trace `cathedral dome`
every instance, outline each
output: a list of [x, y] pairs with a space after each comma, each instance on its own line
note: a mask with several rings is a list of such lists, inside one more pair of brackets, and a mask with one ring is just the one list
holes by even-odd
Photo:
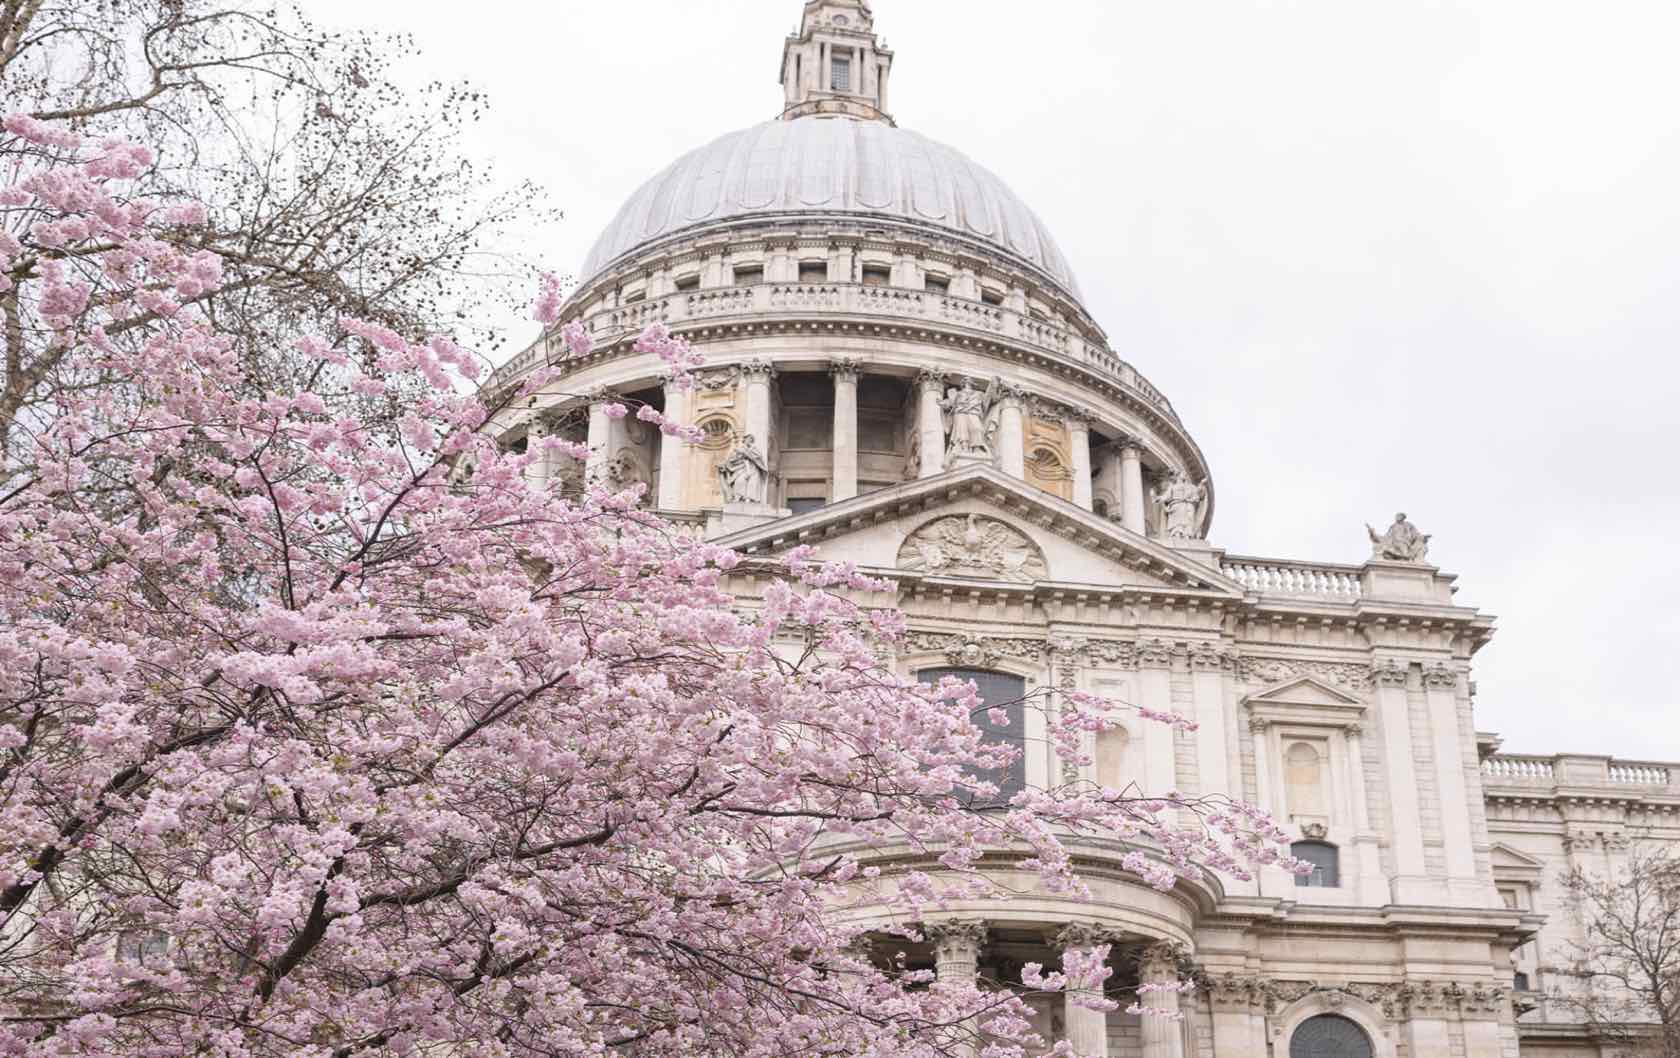
[[814, 219], [839, 216], [934, 230], [1026, 266], [1077, 299], [1077, 285], [1065, 258], [1039, 218], [997, 176], [954, 149], [916, 133], [879, 122], [807, 116], [793, 121], [772, 121], [726, 135], [683, 156], [645, 184], [625, 204], [599, 238], [582, 268], [585, 283], [632, 252], [678, 234], [745, 222]]

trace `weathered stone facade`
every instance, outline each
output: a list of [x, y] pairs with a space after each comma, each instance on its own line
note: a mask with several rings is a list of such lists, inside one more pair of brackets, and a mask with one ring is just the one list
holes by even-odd
[[[1034, 892], [1003, 905], [958, 905], [931, 930], [926, 960], [942, 974], [1011, 973], [1064, 947], [1113, 942], [1119, 983], [1195, 977], [1179, 1023], [1049, 1004], [1040, 1011], [1045, 1032], [1115, 1056], [1277, 1058], [1325, 1027], [1361, 1034], [1370, 1055], [1509, 1058], [1522, 1053], [1599, 1055], [1599, 1045], [1540, 999], [1570, 925], [1558, 906], [1557, 871], [1589, 861], [1613, 867], [1617, 840], [1636, 832], [1680, 838], [1680, 768], [1583, 758], [1507, 758], [1473, 728], [1472, 660], [1494, 631], [1491, 617], [1457, 602], [1455, 578], [1427, 563], [1428, 538], [1404, 518], [1368, 533], [1374, 556], [1358, 566], [1236, 556], [1208, 541], [1216, 490], [1200, 450], [1166, 398], [1107, 344], [1048, 233], [999, 180], [953, 151], [895, 127], [885, 105], [892, 54], [880, 47], [863, 0], [812, 0], [783, 52], [784, 120], [719, 139], [648, 182], [603, 237], [564, 313], [587, 328], [596, 346], [502, 428], [508, 438], [556, 430], [590, 444], [588, 465], [539, 466], [537, 473], [569, 484], [597, 475], [648, 486], [647, 501], [677, 526], [767, 560], [803, 544], [885, 575], [913, 630], [895, 662], [906, 672], [956, 668], [1016, 677], [1025, 690], [1081, 690], [1194, 717], [1194, 733], [1143, 722], [1093, 740], [1086, 763], [1057, 758], [1038, 714], [1026, 713], [1025, 782], [1042, 786], [1074, 781], [1238, 797], [1264, 806], [1327, 861], [1316, 886], [1275, 870], [1248, 884], [1210, 877], [1160, 894], [1124, 871], [1115, 847], [1081, 846], [1093, 900]], [[666, 384], [658, 360], [632, 351], [634, 336], [657, 321], [703, 346], [709, 366], [694, 390]], [[614, 394], [644, 401], [700, 424], [706, 440], [692, 444], [604, 414]], [[558, 328], [501, 370], [498, 382], [561, 358]], [[747, 603], [762, 587], [749, 563], [733, 585]]]

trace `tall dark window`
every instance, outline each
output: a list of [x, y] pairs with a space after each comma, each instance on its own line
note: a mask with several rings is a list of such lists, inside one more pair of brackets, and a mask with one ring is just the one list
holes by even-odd
[[1296, 858], [1312, 864], [1314, 869], [1310, 875], [1296, 875], [1296, 885], [1304, 887], [1339, 887], [1338, 850], [1336, 846], [1324, 842], [1312, 841], [1295, 842], [1291, 847], [1291, 854]]
[[[956, 668], [939, 668], [921, 671], [918, 677], [925, 683], [936, 683], [945, 676], [975, 682], [983, 706], [972, 719], [983, 732], [986, 742], [1012, 745], [1018, 752], [1016, 758], [1006, 769], [977, 770], [976, 775], [999, 786], [997, 794], [983, 802], [983, 806], [1005, 804], [1025, 787], [1025, 712], [1022, 700], [1025, 694], [1024, 678], [1004, 673]], [[1007, 711], [1007, 718], [1003, 724], [994, 724], [988, 714], [992, 705]]]
[[1347, 1018], [1336, 1015], [1320, 1015], [1305, 1020], [1295, 1031], [1290, 1041], [1289, 1058], [1373, 1058], [1374, 1050], [1370, 1038], [1358, 1024]]
[[832, 61], [832, 91], [847, 92], [851, 90], [851, 63], [849, 57], [835, 56]]

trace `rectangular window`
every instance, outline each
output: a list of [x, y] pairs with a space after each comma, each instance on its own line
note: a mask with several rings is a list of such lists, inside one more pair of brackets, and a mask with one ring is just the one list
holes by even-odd
[[799, 283], [804, 284], [819, 284], [828, 282], [828, 265], [826, 261], [817, 262], [800, 262], [799, 267]]
[[889, 286], [891, 273], [889, 268], [875, 266], [865, 266], [862, 271], [862, 281], [864, 286]]
[[[1026, 785], [1025, 752], [1025, 681], [1020, 677], [1005, 673], [951, 668], [922, 670], [918, 675], [920, 682], [934, 684], [946, 675], [976, 683], [982, 705], [971, 719], [982, 731], [986, 742], [1013, 745], [1019, 753], [1007, 768], [988, 771], [977, 771], [977, 776], [997, 785], [999, 790], [979, 807], [1003, 806]], [[1001, 724], [993, 723], [988, 712], [994, 707], [1006, 712], [1006, 721]]]
[[835, 56], [833, 60], [832, 83], [831, 87], [833, 91], [842, 92], [851, 92], [851, 84], [850, 71], [851, 65], [849, 57]]
[[739, 286], [748, 286], [763, 283], [764, 273], [762, 266], [758, 265], [751, 266], [738, 266], [733, 271], [734, 285]]
[[981, 301], [987, 305], [1002, 306], [1004, 298], [1002, 293], [991, 289], [983, 289], [981, 293]]
[[827, 450], [832, 448], [832, 431], [833, 411], [831, 407], [820, 407], [788, 408], [786, 416], [786, 426], [783, 436], [783, 448], [790, 450]]
[[675, 289], [679, 292], [693, 291], [699, 288], [699, 275], [689, 275], [680, 277], [675, 280]]
[[949, 279], [945, 276], [934, 274], [927, 274], [924, 280], [924, 286], [926, 291], [939, 294], [947, 294], [949, 290]]
[[799, 515], [820, 509], [828, 503], [824, 498], [792, 498], [787, 501], [787, 505], [794, 515]]
[[899, 416], [891, 413], [881, 414], [859, 413], [858, 420], [858, 430], [859, 448], [864, 451], [891, 454], [899, 452], [898, 434]]

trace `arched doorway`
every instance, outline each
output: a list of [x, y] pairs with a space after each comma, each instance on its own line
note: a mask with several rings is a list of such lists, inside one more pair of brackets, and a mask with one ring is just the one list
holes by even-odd
[[1374, 1048], [1368, 1035], [1357, 1023], [1347, 1018], [1330, 1013], [1309, 1018], [1297, 1027], [1290, 1041], [1289, 1058], [1374, 1058]]

